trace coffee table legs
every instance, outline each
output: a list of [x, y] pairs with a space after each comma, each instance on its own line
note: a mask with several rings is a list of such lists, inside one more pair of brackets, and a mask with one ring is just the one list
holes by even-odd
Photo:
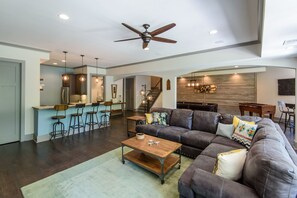
[[125, 164], [124, 155], [124, 145], [122, 145], [122, 163]]

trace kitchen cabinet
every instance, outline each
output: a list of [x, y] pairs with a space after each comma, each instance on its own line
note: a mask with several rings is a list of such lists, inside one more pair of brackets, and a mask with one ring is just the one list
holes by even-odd
[[75, 94], [80, 95], [87, 95], [87, 75], [83, 74], [84, 78], [85, 76], [85, 81], [83, 81], [83, 82], [78, 79], [80, 78], [82, 74], [78, 74], [76, 75], [75, 76]]
[[62, 87], [69, 87], [70, 96], [71, 95], [75, 94], [75, 86], [76, 88], [75, 83], [75, 81], [76, 75], [72, 74], [68, 74], [69, 78], [70, 79], [66, 81], [62, 80]]

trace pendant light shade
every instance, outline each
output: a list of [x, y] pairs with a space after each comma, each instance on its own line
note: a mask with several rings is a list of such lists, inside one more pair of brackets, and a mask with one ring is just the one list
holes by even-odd
[[65, 81], [69, 80], [69, 77], [66, 71], [66, 55], [68, 52], [67, 51], [63, 51], [63, 52], [65, 55], [64, 61], [65, 59], [64, 66], [64, 74], [62, 76], [63, 81]]
[[84, 75], [83, 72], [83, 65], [84, 67], [83, 61], [84, 55], [81, 55], [82, 59], [82, 69], [81, 76], [79, 78], [80, 81], [83, 82], [86, 80]]

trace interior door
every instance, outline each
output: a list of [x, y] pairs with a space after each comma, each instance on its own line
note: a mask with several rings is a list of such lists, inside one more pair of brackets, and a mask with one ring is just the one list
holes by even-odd
[[1, 144], [18, 141], [20, 140], [20, 113], [21, 91], [20, 84], [21, 72], [19, 63], [15, 63], [3, 61], [0, 61], [0, 91], [1, 95], [0, 100], [0, 143]]
[[125, 93], [126, 99], [126, 109], [129, 110], [134, 110], [134, 78], [126, 78], [126, 95]]

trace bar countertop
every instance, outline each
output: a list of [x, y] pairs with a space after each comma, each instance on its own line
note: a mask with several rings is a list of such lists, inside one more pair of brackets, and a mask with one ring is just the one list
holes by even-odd
[[[39, 106], [34, 106], [33, 109], [36, 110], [50, 110], [54, 109], [54, 106], [52, 105], [43, 105]], [[81, 104], [79, 103], [70, 103], [68, 106], [70, 107], [68, 108], [75, 107], [76, 104]], [[117, 103], [113, 103], [113, 105], [118, 105], [125, 104], [125, 102], [115, 102]], [[91, 103], [86, 103], [85, 102], [86, 106], [90, 106], [93, 104]], [[101, 104], [105, 103], [103, 102], [99, 103]]]

